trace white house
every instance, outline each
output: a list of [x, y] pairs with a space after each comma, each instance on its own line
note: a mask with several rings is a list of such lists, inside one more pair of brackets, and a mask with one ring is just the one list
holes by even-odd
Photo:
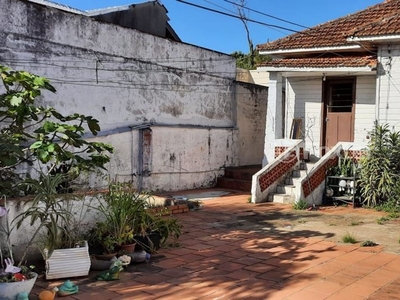
[[[15, 69], [24, 70], [49, 78], [57, 90], [56, 94], [46, 93], [40, 100], [42, 104], [52, 106], [64, 114], [77, 112], [92, 116], [100, 121], [102, 131], [96, 139], [113, 145], [116, 151], [107, 167], [109, 177], [135, 181], [139, 189], [168, 191], [212, 186], [227, 166], [260, 164], [263, 154], [263, 139], [258, 138], [264, 134], [267, 100], [267, 88], [254, 85], [236, 83], [236, 60], [228, 55], [181, 42], [167, 22], [166, 10], [157, 0], [142, 6], [134, 5], [88, 13], [43, 0], [22, 1], [18, 0], [1, 0], [0, 5], [0, 63]], [[146, 32], [146, 20], [138, 21], [138, 9], [143, 9], [150, 19], [150, 24], [159, 26]], [[97, 187], [105, 183], [94, 176], [89, 178], [91, 187]], [[149, 12], [154, 7], [157, 13]], [[151, 21], [154, 16], [159, 19]]]
[[298, 168], [304, 154], [309, 154], [319, 161], [298, 179], [291, 192], [292, 199], [305, 199], [316, 204], [321, 203], [326, 168], [337, 164], [337, 157], [341, 150], [349, 151], [351, 155], [358, 156], [368, 141], [369, 133], [375, 120], [388, 124], [399, 130], [400, 126], [399, 114], [400, 104], [400, 0], [387, 0], [366, 9], [291, 35], [275, 41], [257, 46], [261, 54], [273, 56], [273, 60], [262, 64], [257, 70], [261, 72], [270, 72], [268, 109], [264, 150], [264, 169], [253, 176], [253, 202], [265, 201], [271, 193], [275, 192], [278, 185], [292, 170]]

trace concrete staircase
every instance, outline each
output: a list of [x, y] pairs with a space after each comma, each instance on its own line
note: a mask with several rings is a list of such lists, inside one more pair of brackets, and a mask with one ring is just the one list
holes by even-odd
[[268, 202], [286, 203], [284, 204], [293, 203], [295, 200], [295, 190], [297, 186], [301, 184], [300, 179], [306, 175], [308, 171], [312, 169], [315, 163], [316, 162], [311, 162], [307, 163], [302, 161], [298, 169], [294, 170], [286, 177], [284, 179], [277, 187], [275, 192], [268, 195]]
[[217, 177], [217, 186], [222, 188], [245, 191], [247, 192], [251, 192], [252, 176], [263, 167], [260, 165], [248, 165], [250, 166], [229, 167], [225, 168], [224, 177]]

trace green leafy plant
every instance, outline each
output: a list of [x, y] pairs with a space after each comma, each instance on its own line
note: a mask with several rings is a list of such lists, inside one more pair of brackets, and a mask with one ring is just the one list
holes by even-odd
[[305, 210], [307, 209], [309, 205], [308, 204], [305, 200], [301, 199], [302, 200], [297, 201], [292, 204], [292, 208], [295, 210]]
[[357, 240], [355, 236], [350, 233], [347, 233], [342, 236], [342, 242], [346, 243], [350, 243], [352, 244], [357, 243]]
[[62, 173], [67, 175], [61, 185], [67, 185], [71, 180], [76, 178], [81, 171], [92, 171], [98, 168], [103, 168], [110, 159], [109, 155], [113, 150], [112, 146], [104, 143], [86, 141], [83, 137], [86, 127], [95, 136], [100, 130], [98, 121], [91, 116], [87, 116], [77, 113], [64, 116], [52, 107], [45, 107], [37, 104], [36, 98], [41, 96], [43, 91], [56, 93], [55, 89], [47, 79], [24, 71], [13, 71], [0, 64], [0, 76], [6, 93], [0, 94], [0, 121], [2, 125], [0, 131], [0, 193], [11, 196], [20, 195], [21, 191], [15, 183], [24, 179], [15, 172], [16, 168], [24, 164], [33, 166], [35, 162], [39, 163], [42, 172], [51, 174]]
[[400, 192], [400, 133], [395, 131], [391, 131], [388, 124], [381, 125], [376, 121], [372, 131], [367, 153], [360, 161], [361, 169], [359, 183], [363, 204], [369, 207], [375, 207], [383, 203], [390, 201], [398, 201]]
[[370, 247], [377, 246], [378, 244], [372, 241], [368, 240], [363, 242], [359, 245], [362, 247]]
[[387, 217], [382, 217], [378, 218], [376, 222], [378, 223], [376, 224], [383, 225], [385, 222], [391, 220]]

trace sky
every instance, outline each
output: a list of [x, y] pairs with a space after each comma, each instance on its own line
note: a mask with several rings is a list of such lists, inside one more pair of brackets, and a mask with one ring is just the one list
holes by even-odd
[[[384, 0], [264, 0], [245, 0], [246, 6], [253, 11], [245, 10], [247, 18], [260, 22], [282, 27], [286, 29], [275, 28], [264, 25], [248, 22], [250, 34], [254, 45], [265, 43], [294, 33], [288, 30], [300, 31], [305, 28], [288, 23], [254, 12], [256, 11], [307, 27], [311, 27], [364, 9], [370, 6], [383, 2]], [[213, 12], [174, 0], [160, 0], [167, 9], [171, 25], [183, 42], [229, 54], [237, 50], [247, 54], [249, 50], [246, 33], [243, 23], [238, 19]], [[123, 5], [147, 2], [149, 0], [52, 0], [82, 10], [88, 10]], [[226, 0], [182, 0], [229, 14], [237, 15], [237, 8]]]

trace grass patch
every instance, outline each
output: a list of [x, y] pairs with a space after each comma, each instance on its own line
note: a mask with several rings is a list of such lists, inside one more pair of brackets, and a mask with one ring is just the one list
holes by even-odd
[[372, 241], [368, 240], [360, 244], [361, 247], [370, 247], [377, 246], [378, 244]]
[[292, 208], [295, 210], [306, 210], [308, 207], [308, 203], [304, 200], [300, 200], [296, 202], [295, 201], [292, 205]]
[[306, 220], [298, 220], [299, 225], [300, 224], [303, 224], [307, 222]]
[[247, 203], [251, 203], [252, 197], [253, 196], [248, 196], [247, 201]]
[[363, 222], [358, 221], [354, 221], [350, 223], [350, 226], [357, 226], [363, 223]]
[[391, 219], [387, 217], [381, 217], [379, 218], [378, 218], [376, 222], [378, 223], [376, 224], [382, 225], [387, 221]]
[[399, 218], [400, 214], [397, 212], [392, 212], [390, 213], [389, 213], [387, 217], [389, 217], [391, 219], [395, 219]]
[[346, 234], [342, 236], [342, 242], [346, 243], [350, 243], [352, 244], [357, 243], [357, 241], [356, 237], [349, 233], [346, 233]]

